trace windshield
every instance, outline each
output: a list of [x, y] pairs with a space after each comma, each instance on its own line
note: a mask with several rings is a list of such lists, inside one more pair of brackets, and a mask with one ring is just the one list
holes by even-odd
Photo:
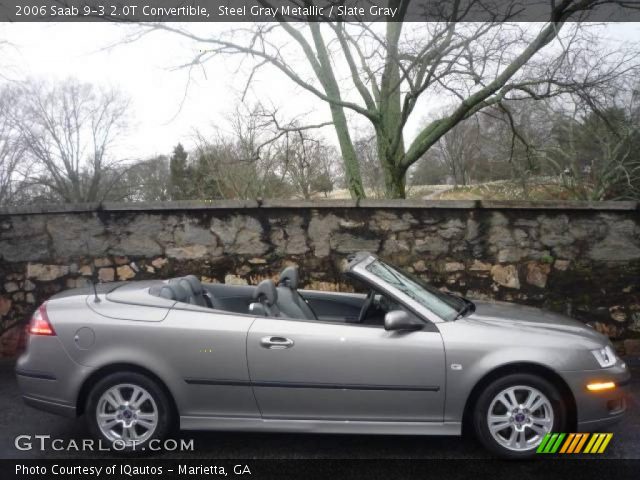
[[393, 286], [419, 303], [441, 318], [447, 321], [455, 320], [461, 312], [463, 312], [468, 302], [458, 297], [442, 292], [420, 279], [400, 270], [390, 266], [378, 260], [376, 260], [366, 267], [366, 270]]

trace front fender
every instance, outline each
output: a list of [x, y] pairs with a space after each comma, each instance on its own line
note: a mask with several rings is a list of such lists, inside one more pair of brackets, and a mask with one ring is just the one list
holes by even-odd
[[445, 421], [461, 421], [466, 403], [474, 387], [489, 374], [499, 368], [520, 364], [528, 364], [555, 372], [591, 369], [595, 361], [590, 353], [582, 347], [573, 348], [562, 336], [545, 336], [541, 338], [534, 336], [527, 339], [527, 345], [522, 345], [523, 339], [506, 332], [493, 330], [488, 332], [480, 326], [474, 327], [467, 323], [450, 322], [438, 326], [444, 339], [446, 362], [446, 400], [444, 416]]

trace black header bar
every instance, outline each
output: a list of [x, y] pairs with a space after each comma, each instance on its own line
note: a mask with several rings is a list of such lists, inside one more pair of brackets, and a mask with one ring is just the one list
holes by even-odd
[[276, 460], [254, 459], [194, 459], [172, 460], [165, 459], [109, 458], [78, 460], [0, 460], [0, 477], [4, 480], [20, 479], [41, 480], [115, 480], [124, 479], [151, 480], [219, 479], [265, 480], [301, 479], [308, 480], [338, 478], [378, 480], [470, 479], [496, 478], [541, 479], [549, 480], [558, 479], [609, 479], [624, 480], [637, 478], [640, 460], [588, 459], [536, 459], [532, 461], [508, 461], [497, 459], [435, 459], [431, 460], [391, 459], [364, 459], [356, 460], [316, 459]]
[[491, 21], [535, 22], [555, 20], [564, 21], [629, 22], [640, 21], [640, 0], [461, 0], [457, 2], [452, 0], [127, 0], [0, 0], [0, 21], [23, 22], [78, 22], [99, 21], [140, 22], [211, 22], [342, 21], [350, 22], [361, 21], [369, 22], [402, 21], [412, 22], [453, 21], [482, 22]]

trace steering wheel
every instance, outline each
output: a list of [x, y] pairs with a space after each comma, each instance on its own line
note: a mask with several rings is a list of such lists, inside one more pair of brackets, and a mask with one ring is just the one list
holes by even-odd
[[358, 323], [363, 323], [367, 316], [369, 311], [373, 304], [375, 297], [375, 290], [370, 290], [364, 302], [358, 317]]

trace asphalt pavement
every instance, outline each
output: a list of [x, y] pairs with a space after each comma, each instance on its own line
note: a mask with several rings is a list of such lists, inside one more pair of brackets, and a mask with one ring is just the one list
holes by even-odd
[[[431, 459], [438, 458], [459, 459], [492, 458], [473, 438], [446, 437], [353, 435], [249, 433], [224, 432], [182, 432], [176, 439], [193, 440], [194, 451], [151, 454], [151, 458], [240, 459], [385, 459]], [[72, 419], [61, 417], [30, 408], [22, 402], [13, 371], [14, 361], [0, 358], [0, 458], [40, 459], [45, 458], [107, 458], [119, 455], [108, 452], [88, 452], [44, 450], [20, 450], [15, 447], [15, 438], [21, 435], [46, 435], [61, 439], [65, 446], [74, 439], [77, 445], [81, 445], [83, 439], [90, 438], [83, 417]], [[610, 429], [614, 434], [605, 454], [606, 458], [640, 458], [640, 359], [628, 359], [633, 372], [630, 388], [628, 412], [624, 420]]]

